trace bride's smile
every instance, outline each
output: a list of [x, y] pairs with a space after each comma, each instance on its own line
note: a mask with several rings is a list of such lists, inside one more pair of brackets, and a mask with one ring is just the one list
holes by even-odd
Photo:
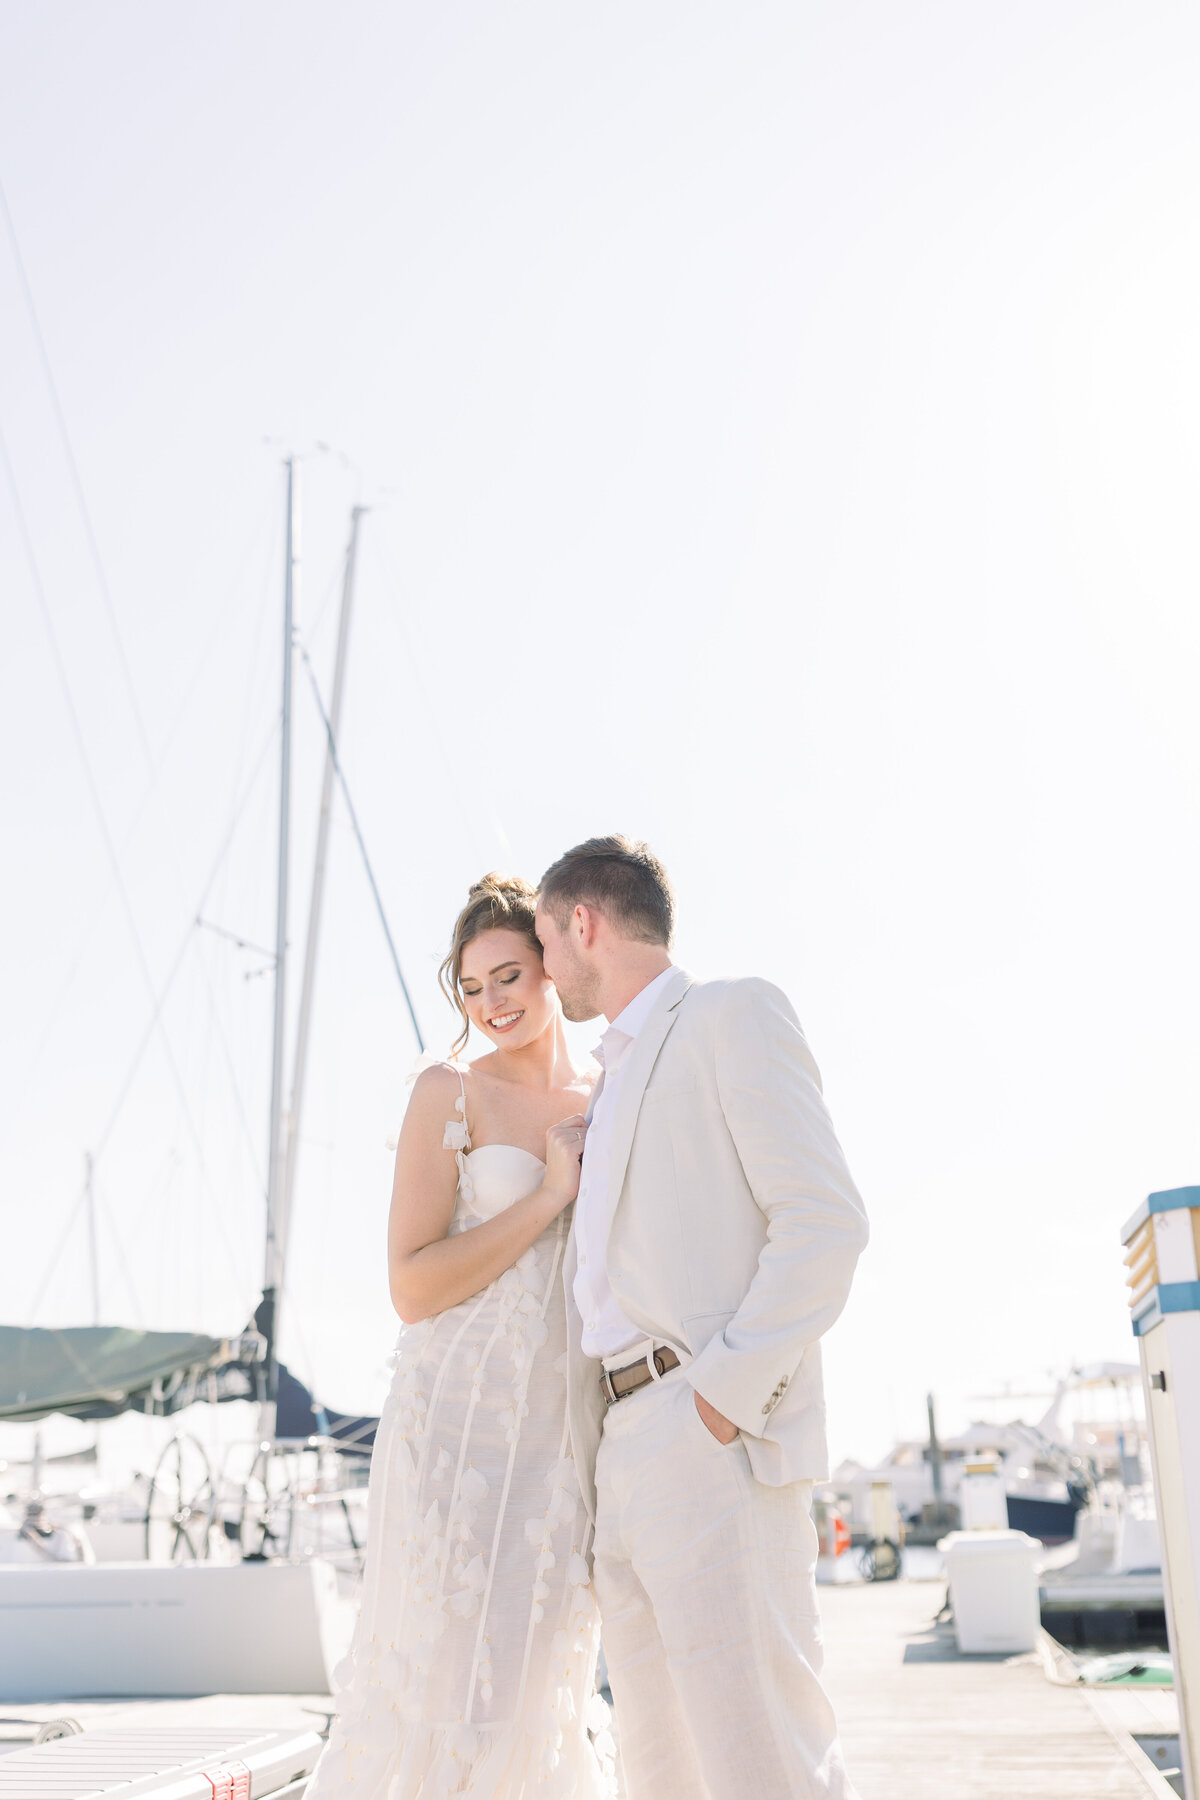
[[459, 989], [470, 1024], [491, 1041], [509, 1052], [521, 1051], [553, 1031], [558, 1012], [555, 986], [546, 976], [540, 956], [524, 933], [500, 925], [482, 932], [463, 949]]

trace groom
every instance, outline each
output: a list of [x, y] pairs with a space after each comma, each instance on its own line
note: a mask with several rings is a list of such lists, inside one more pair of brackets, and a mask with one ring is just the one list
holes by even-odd
[[595, 1529], [595, 1579], [629, 1800], [853, 1800], [819, 1673], [822, 1659], [814, 1577], [817, 1546], [811, 1515], [812, 1482], [827, 1474], [819, 1339], [841, 1312], [867, 1231], [865, 1215], [821, 1096], [818, 1072], [789, 1001], [763, 979], [698, 982], [671, 962], [674, 897], [664, 869], [647, 846], [614, 835], [577, 845], [544, 875], [536, 927], [568, 1020], [609, 1019], [597, 1056], [604, 1070], [593, 1103], [565, 1277], [569, 1327], [569, 1413], [576, 1464]]

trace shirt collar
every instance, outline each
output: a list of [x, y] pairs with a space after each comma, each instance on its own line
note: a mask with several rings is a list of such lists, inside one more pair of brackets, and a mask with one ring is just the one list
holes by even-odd
[[678, 971], [676, 965], [671, 965], [648, 983], [612, 1021], [603, 1035], [600, 1046], [593, 1053], [609, 1075], [613, 1073], [623, 1060], [646, 1021], [664, 987]]
[[646, 1021], [661, 991], [678, 971], [675, 965], [671, 965], [648, 983], [610, 1023], [610, 1028], [621, 1031], [631, 1038], [636, 1038]]

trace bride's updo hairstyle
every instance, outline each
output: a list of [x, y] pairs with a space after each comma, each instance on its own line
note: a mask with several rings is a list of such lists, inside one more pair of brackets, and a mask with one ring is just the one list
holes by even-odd
[[450, 951], [438, 970], [439, 983], [462, 1020], [462, 1030], [451, 1049], [454, 1056], [466, 1045], [469, 1034], [469, 1021], [460, 990], [461, 965], [463, 953], [468, 944], [484, 932], [497, 928], [511, 930], [525, 936], [540, 960], [542, 949], [534, 928], [537, 894], [535, 889], [522, 878], [492, 872], [472, 885], [467, 902], [455, 923]]

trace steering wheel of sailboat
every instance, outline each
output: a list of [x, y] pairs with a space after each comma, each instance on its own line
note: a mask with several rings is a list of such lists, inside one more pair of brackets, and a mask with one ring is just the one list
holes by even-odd
[[150, 1483], [145, 1518], [145, 1546], [147, 1560], [155, 1562], [181, 1562], [207, 1560], [211, 1552], [210, 1536], [216, 1516], [216, 1496], [210, 1463], [202, 1445], [191, 1435], [179, 1434], [169, 1441], [160, 1456]]
[[292, 1554], [298, 1503], [296, 1457], [277, 1442], [260, 1446], [242, 1487], [239, 1518], [236, 1533], [244, 1560], [259, 1561]]

